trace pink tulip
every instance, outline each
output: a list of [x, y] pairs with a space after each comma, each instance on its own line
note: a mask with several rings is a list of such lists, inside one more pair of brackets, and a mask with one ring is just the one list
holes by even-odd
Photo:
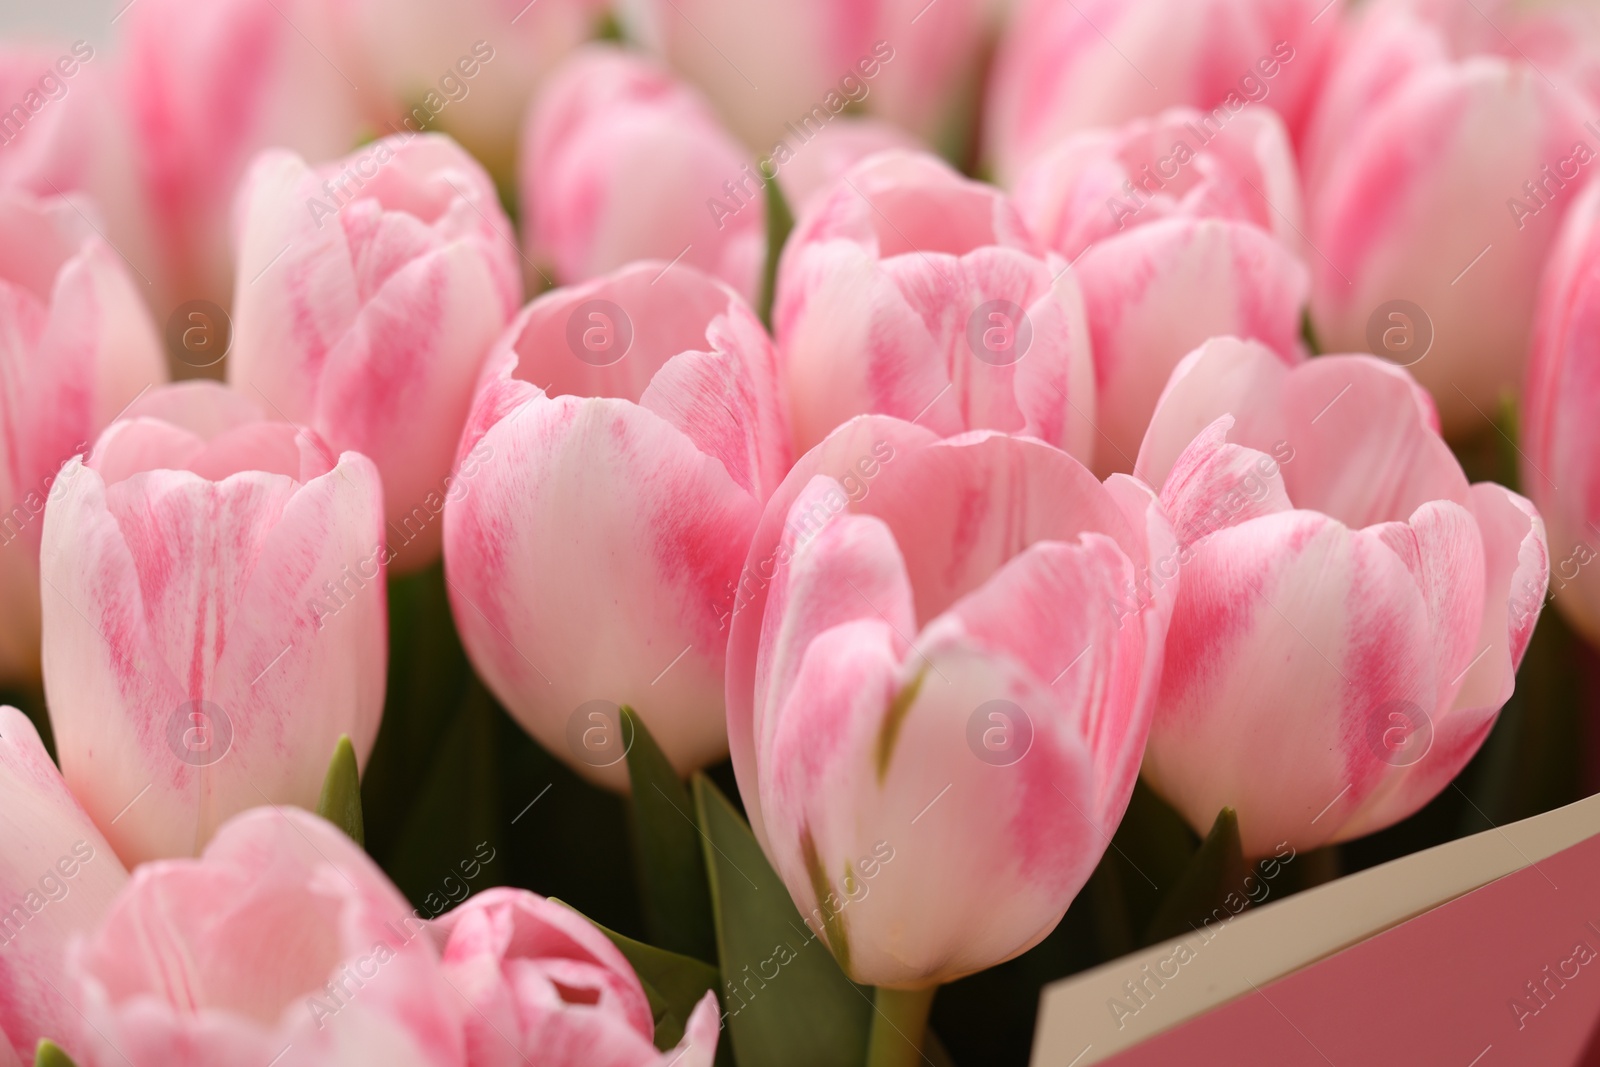
[[1018, 210], [1042, 241], [1073, 263], [1086, 305], [1097, 381], [1095, 470], [1100, 473], [1129, 470], [1168, 374], [1186, 354], [1212, 336], [1235, 335], [1262, 341], [1290, 365], [1304, 357], [1300, 335], [1310, 276], [1297, 256], [1302, 246], [1299, 183], [1292, 151], [1280, 120], [1268, 109], [1248, 108], [1222, 122], [1211, 114], [1180, 108], [1115, 129], [1073, 134], [1026, 168], [1014, 193]]
[[816, 199], [798, 223], [783, 252], [773, 316], [777, 340], [784, 357], [794, 415], [797, 451], [809, 450], [837, 426], [857, 414], [880, 413], [918, 422], [946, 436], [978, 428], [1034, 435], [1086, 460], [1094, 449], [1094, 382], [1088, 335], [1079, 288], [1065, 261], [1044, 254], [1006, 197], [992, 187], [965, 179], [931, 156], [891, 151], [871, 156]]
[[[124, 34], [121, 97], [134, 133], [135, 168], [155, 246], [154, 265], [140, 267], [156, 279], [158, 315], [189, 300], [205, 299], [224, 305], [232, 288], [229, 213], [234, 190], [255, 153], [268, 146], [283, 146], [319, 162], [350, 150], [364, 129], [353, 80], [358, 68], [341, 47], [331, 5], [314, 0], [142, 0], [128, 6], [117, 27]], [[236, 279], [242, 291], [254, 275]]]
[[608, 4], [602, 0], [466, 0], [348, 0], [352, 38], [363, 54], [367, 72], [360, 79], [387, 129], [449, 133], [498, 178], [509, 182], [524, 112], [552, 69], [597, 28]]
[[849, 109], [888, 119], [926, 138], [950, 135], [962, 122], [961, 106], [974, 94], [978, 61], [987, 37], [988, 0], [825, 0], [819, 3], [794, 3], [789, 0], [638, 0], [621, 6], [630, 30], [705, 91], [740, 137], [753, 148], [784, 157], [808, 153], [815, 135]]
[[0, 1063], [31, 1063], [39, 1038], [48, 1038], [72, 1052], [83, 1047], [83, 1025], [73, 1006], [64, 964], [67, 940], [97, 924], [128, 877], [125, 869], [64, 784], [29, 719], [13, 707], [0, 707], [0, 820], [0, 986]]
[[390, 541], [401, 570], [413, 570], [438, 559], [443, 501], [457, 489], [451, 467], [477, 375], [489, 348], [516, 310], [521, 289], [514, 238], [488, 177], [475, 162], [445, 137], [396, 135], [316, 170], [287, 152], [266, 153], [258, 160], [240, 196], [240, 277], [248, 279], [235, 302], [234, 349], [228, 370], [230, 382], [266, 405], [269, 415], [312, 427], [337, 450], [359, 451], [372, 459], [383, 478]]
[[1600, 134], [1582, 125], [1588, 108], [1576, 91], [1544, 78], [1522, 58], [1460, 52], [1445, 29], [1388, 4], [1372, 10], [1358, 23], [1333, 67], [1305, 148], [1313, 275], [1312, 316], [1317, 338], [1325, 349], [1389, 355], [1407, 366], [1432, 393], [1448, 434], [1478, 429], [1521, 384], [1539, 273], [1566, 210], [1600, 154]]
[[104, 53], [86, 40], [50, 45], [6, 43], [0, 46], [0, 188], [18, 188], [43, 196], [87, 189], [96, 153], [96, 122], [103, 92]]
[[83, 1067], [329, 1067], [358, 1064], [391, 1067], [465, 1067], [459, 998], [443, 974], [425, 924], [360, 848], [329, 823], [298, 809], [261, 807], [229, 820], [199, 858], [158, 861], [139, 867], [101, 925], [72, 953], [78, 997], [93, 1040]]
[[166, 369], [159, 342], [136, 285], [119, 255], [96, 234], [88, 204], [56, 197], [36, 201], [22, 192], [0, 192], [0, 382], [0, 586], [0, 681], [36, 681], [39, 671], [39, 546], [45, 506], [59, 469], [72, 455], [85, 451], [97, 433], [142, 391], [165, 380]]
[[71, 787], [125, 862], [195, 854], [229, 815], [264, 802], [315, 804], [337, 738], [348, 733], [363, 761], [376, 734], [385, 687], [387, 625], [381, 490], [371, 461], [353, 452], [337, 458], [309, 431], [264, 418], [252, 399], [210, 382], [192, 382], [152, 392], [102, 435], [88, 460], [71, 459], [58, 479], [45, 518], [42, 550], [44, 679], [61, 765]]
[[1340, 22], [1338, 0], [1085, 0], [1022, 0], [995, 58], [986, 113], [986, 153], [1000, 176], [1009, 182], [1028, 163], [1068, 134], [1092, 128], [1117, 125], [1173, 107], [1190, 106], [1226, 119], [1251, 103], [1262, 103], [1281, 113], [1292, 132], [1300, 128]]
[[673, 1051], [657, 1052], [652, 1040], [655, 1029], [645, 991], [626, 959], [604, 934], [579, 913], [525, 890], [495, 887], [478, 894], [430, 924], [448, 981], [467, 1003], [464, 1018], [468, 1067], [710, 1067], [716, 1050], [719, 1024], [717, 995], [708, 991], [692, 1013], [682, 1042]]
[[1514, 676], [1538, 616], [1549, 571], [1543, 524], [1532, 504], [1497, 484], [1470, 484], [1438, 432], [1437, 416], [1426, 394], [1403, 370], [1370, 356], [1325, 356], [1291, 369], [1259, 344], [1223, 337], [1195, 351], [1173, 374], [1140, 452], [1137, 475], [1158, 486], [1180, 546], [1140, 581], [1140, 595], [1178, 586], [1163, 678], [1143, 774], [1198, 830], [1208, 828], [1224, 804], [1236, 809], [1247, 856], [1263, 856], [1284, 843], [1304, 850], [1374, 832], [1419, 810], [1455, 777], [1483, 741], [1513, 689]]
[[806, 214], [812, 201], [831, 190], [841, 177], [868, 157], [879, 152], [897, 150], [917, 150], [924, 147], [916, 137], [901, 128], [885, 121], [862, 117], [848, 117], [829, 125], [814, 138], [814, 149], [796, 155], [788, 162], [780, 165], [774, 160], [765, 160], [767, 171], [776, 173], [780, 188], [793, 215], [799, 217]]
[[1538, 309], [1522, 424], [1522, 482], [1548, 522], [1554, 561], [1552, 578], [1556, 600], [1568, 619], [1593, 642], [1600, 643], [1600, 501], [1600, 431], [1594, 416], [1600, 401], [1600, 354], [1594, 343], [1600, 319], [1600, 186], [1591, 185], [1575, 200], [1545, 272]]
[[751, 825], [803, 915], [855, 981], [898, 987], [928, 986], [995, 965], [1024, 951], [1050, 933], [1093, 870], [1130, 800], [1148, 729], [1172, 602], [1166, 592], [1137, 605], [1125, 594], [1136, 577], [1172, 550], [1171, 530], [1148, 488], [1121, 474], [1102, 484], [1070, 456], [1037, 440], [980, 432], [942, 440], [923, 428], [882, 416], [848, 422], [800, 461], [766, 507], [742, 576], [728, 652], [728, 726], [734, 766]]
[[445, 512], [446, 572], [460, 636], [474, 664], [504, 705], [538, 741], [594, 780], [621, 788], [627, 780], [619, 749], [601, 743], [621, 704], [633, 706], [680, 772], [707, 765], [727, 752], [721, 698], [731, 588], [762, 505], [790, 466], [789, 435], [775, 352], [760, 323], [731, 289], [683, 265], [647, 261], [583, 285], [548, 293], [525, 308], [491, 354], [461, 446], [462, 469], [474, 468], [469, 491], [450, 501]]
[[1600, 10], [1586, 0], [1409, 0], [1372, 0], [1372, 9], [1408, 13], [1433, 25], [1459, 54], [1493, 54], [1526, 60], [1545, 76], [1580, 87], [1592, 99], [1600, 97]]
[[578, 283], [640, 259], [680, 260], [726, 282], [747, 300], [756, 300], [766, 259], [766, 204], [761, 175], [744, 148], [721, 127], [706, 101], [652, 61], [613, 47], [595, 46], [578, 54], [553, 76], [529, 116], [524, 133], [520, 181], [529, 259], [553, 265], [558, 283]]

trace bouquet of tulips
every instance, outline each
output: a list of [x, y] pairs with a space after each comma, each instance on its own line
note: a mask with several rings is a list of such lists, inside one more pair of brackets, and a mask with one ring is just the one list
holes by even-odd
[[1600, 10], [1577, 0], [120, 0], [0, 14], [0, 984], [0, 1067], [787, 1067], [1024, 1064], [1041, 986], [1229, 912], [1289, 893], [1600, 789], [1600, 566], [1600, 82]]

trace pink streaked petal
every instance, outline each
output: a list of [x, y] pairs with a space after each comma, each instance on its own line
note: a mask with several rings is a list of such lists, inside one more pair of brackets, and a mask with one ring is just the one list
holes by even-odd
[[[245, 473], [214, 484], [188, 472], [148, 471], [106, 489], [93, 471], [71, 466], [46, 521], [47, 619], [57, 620], [45, 652], [62, 761], [96, 819], [110, 828], [120, 853], [131, 858], [193, 853], [227, 815], [271, 799], [313, 803], [327, 757], [340, 733], [350, 733], [360, 759], [370, 748], [381, 706], [386, 656], [382, 534], [377, 474], [365, 457], [348, 453], [336, 469], [301, 486], [281, 475]], [[231, 728], [231, 747], [223, 761], [193, 764], [175, 757], [173, 747], [196, 700], [221, 737], [217, 707]], [[109, 826], [137, 796], [139, 804]], [[56, 524], [75, 533], [63, 541]]]
[[770, 579], [756, 675], [755, 736], [760, 747], [778, 727], [776, 716], [789, 700], [796, 675], [813, 640], [827, 630], [857, 619], [882, 618], [892, 636], [886, 653], [896, 659], [904, 655], [917, 627], [910, 583], [892, 534], [882, 520], [848, 514], [849, 498], [837, 481], [819, 475], [811, 480], [793, 503], [773, 558], [759, 565], [754, 580]]
[[1231, 439], [1261, 450], [1261, 442], [1284, 442], [1286, 430], [1280, 409], [1280, 396], [1288, 370], [1272, 351], [1257, 342], [1224, 337], [1211, 339], [1182, 359], [1174, 370], [1160, 398], [1143, 439], [1134, 474], [1157, 489], [1164, 485], [1180, 455], [1205, 429], [1224, 414], [1233, 417]]
[[1181, 545], [1188, 546], [1224, 527], [1237, 525], [1263, 515], [1291, 510], [1292, 506], [1284, 487], [1280, 465], [1270, 455], [1226, 441], [1235, 421], [1231, 415], [1223, 415], [1204, 430], [1179, 457], [1164, 485], [1160, 496]]
[[1408, 567], [1426, 606], [1435, 642], [1435, 657], [1441, 689], [1432, 706], [1440, 708], [1452, 707], [1457, 691], [1482, 646], [1478, 640], [1485, 609], [1485, 576], [1484, 541], [1473, 513], [1451, 501], [1434, 501], [1420, 507], [1406, 523], [1387, 523], [1370, 528]]
[[915, 421], [945, 435], [964, 429], [947, 374], [945, 352], [911, 302], [934, 288], [948, 295], [959, 290], [958, 268], [953, 257], [906, 257], [897, 263], [897, 276], [891, 276], [871, 255], [850, 242], [834, 240], [799, 246], [786, 255], [774, 318], [779, 347], [783, 353], [795, 425], [796, 450], [802, 452], [816, 445], [836, 427], [856, 414], [886, 414]]
[[1143, 545], [1144, 531], [1135, 532], [1114, 500], [1086, 468], [1058, 449], [1034, 440], [978, 431], [895, 456], [890, 474], [874, 484], [854, 510], [882, 518], [893, 531], [911, 578], [919, 620], [924, 624], [986, 581], [1006, 561], [1040, 540], [1073, 541], [1084, 531], [1108, 532], [1122, 546]]
[[[1218, 531], [1197, 546], [1184, 567], [1145, 775], [1196, 826], [1208, 826], [1224, 804], [1239, 809], [1247, 855], [1265, 855], [1281, 840], [1328, 841], [1389, 769], [1372, 734], [1384, 708], [1397, 700], [1428, 710], [1436, 690], [1433, 645], [1425, 607], [1405, 567], [1376, 535], [1354, 532], [1319, 514], [1291, 510]], [[1199, 749], [1212, 754], [1203, 764], [1185, 755]]]
[[[1053, 926], [1105, 847], [1104, 828], [1093, 823], [1094, 775], [1078, 729], [1051, 694], [1010, 661], [979, 652], [961, 641], [954, 628], [897, 668], [869, 632], [884, 624], [867, 619], [828, 632], [813, 643], [773, 744], [761, 798], [770, 825], [784, 828], [774, 848], [782, 875], [813, 930], [824, 929], [813, 879], [820, 877], [839, 901], [855, 897], [840, 910], [835, 931], [845, 936], [832, 946], [854, 978], [879, 984], [952, 978], [1024, 951]], [[969, 746], [969, 722], [993, 699], [1021, 709], [1031, 724], [1031, 745], [1019, 761], [1007, 767], [986, 763]], [[984, 909], [975, 902], [991, 892], [989, 875], [1005, 879], [1008, 907]], [[986, 878], [956, 877], [948, 865], [950, 855], [961, 855]], [[805, 839], [813, 845], [817, 869], [807, 869]], [[816, 746], [809, 738], [817, 723], [828, 743]], [[935, 880], [942, 888], [936, 895], [925, 890]]]
[[1097, 422], [1105, 436], [1095, 466], [1100, 473], [1129, 470], [1168, 376], [1186, 354], [1211, 337], [1230, 335], [1259, 341], [1290, 366], [1303, 359], [1299, 330], [1310, 279], [1302, 264], [1271, 235], [1250, 224], [1213, 220], [1176, 219], [1144, 226], [1088, 251], [1079, 270], [1090, 327], [1099, 391]]
[[[729, 749], [743, 798], [760, 797], [759, 772], [756, 761], [755, 709], [757, 693], [767, 691], [759, 665], [763, 626], [767, 613], [769, 583], [760, 576], [769, 574], [795, 498], [819, 475], [830, 479], [880, 477], [883, 467], [907, 451], [925, 446], [938, 438], [922, 427], [884, 416], [860, 416], [840, 427], [799, 460], [768, 503], [752, 536], [738, 583], [721, 602], [729, 634], [725, 685]], [[759, 804], [746, 800], [746, 811], [755, 835], [766, 846], [764, 822]]]
[[[1284, 463], [1285, 481], [1296, 506], [1320, 510], [1355, 528], [1388, 521], [1407, 521], [1416, 509], [1435, 499], [1468, 505], [1467, 481], [1457, 461], [1427, 417], [1431, 409], [1422, 390], [1405, 370], [1372, 356], [1334, 356], [1310, 361], [1284, 378], [1281, 405], [1294, 458]], [[1246, 440], [1259, 449], [1265, 444]]]
[[871, 156], [843, 176], [830, 193], [816, 201], [810, 214], [801, 219], [791, 239], [797, 247], [838, 237], [854, 241], [880, 258], [911, 254], [960, 256], [984, 246], [1003, 245], [1038, 254], [1032, 236], [1004, 196], [994, 188], [962, 177], [934, 155], [919, 152], [889, 151]]
[[[481, 673], [519, 721], [547, 746], [565, 751], [567, 719], [585, 702], [599, 698], [636, 707], [670, 757], [685, 769], [715, 759], [725, 742], [720, 717], [707, 717], [704, 693], [718, 689], [727, 634], [723, 609], [760, 512], [759, 503], [737, 486], [721, 465], [661, 417], [625, 400], [537, 396], [479, 439], [494, 455], [445, 513], [445, 536], [456, 621]], [[592, 773], [616, 785], [625, 780], [625, 769], [615, 765]]]
[[725, 313], [711, 320], [706, 332], [712, 351], [687, 351], [671, 359], [659, 370], [639, 399], [642, 407], [656, 412], [687, 435], [702, 452], [719, 460], [736, 483], [755, 498], [766, 500], [791, 465], [790, 441], [775, 352], [759, 321], [740, 303], [731, 300]]
[[957, 602], [951, 611], [977, 649], [1025, 666], [1038, 686], [1052, 693], [1070, 721], [1076, 721], [1095, 765], [1106, 773], [1094, 792], [1092, 811], [1098, 819], [1125, 804], [1148, 732], [1152, 693], [1146, 691], [1146, 636], [1142, 618], [1128, 591], [1139, 577], [1128, 557], [1110, 537], [1084, 533], [1078, 544], [1038, 543], [1008, 562], [979, 590]]
[[[511, 373], [518, 379], [545, 390], [550, 396], [611, 397], [638, 402], [653, 378], [670, 358], [686, 351], [702, 351], [708, 348], [708, 325], [737, 298], [732, 291], [694, 268], [649, 261], [630, 265], [600, 278], [549, 292], [531, 302], [510, 329], [517, 360]], [[617, 347], [629, 336], [632, 343], [613, 359]]]
[[62, 993], [71, 990], [64, 968], [68, 940], [95, 926], [127, 880], [127, 873], [62, 780], [30, 721], [14, 707], [0, 707], [0, 854], [5, 855], [0, 870], [0, 942], [0, 1061], [18, 1062], [11, 1044], [30, 1062], [38, 1038], [47, 1037], [75, 1050], [83, 1023]]

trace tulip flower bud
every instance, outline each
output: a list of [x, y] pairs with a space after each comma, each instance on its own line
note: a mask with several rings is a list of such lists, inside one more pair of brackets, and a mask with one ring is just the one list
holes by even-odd
[[0, 191], [0, 360], [5, 382], [0, 402], [0, 602], [0, 681], [36, 681], [39, 674], [39, 548], [45, 506], [60, 469], [73, 455], [87, 451], [97, 433], [143, 391], [167, 379], [160, 344], [137, 287], [120, 257], [94, 231], [89, 205], [58, 197], [36, 200], [21, 192]]
[[275, 1067], [335, 1067], [357, 1063], [404, 1067], [466, 1067], [457, 994], [443, 976], [426, 924], [362, 850], [328, 822], [294, 807], [260, 807], [228, 820], [200, 857], [152, 862], [139, 867], [102, 922], [71, 955], [78, 999], [91, 1031], [91, 1050], [80, 1067], [271, 1064]]
[[47, 510], [41, 552], [44, 681], [63, 774], [125, 862], [195, 854], [230, 815], [263, 802], [315, 805], [338, 736], [348, 733], [363, 761], [376, 735], [385, 686], [387, 624], [381, 487], [371, 461], [353, 452], [337, 458], [309, 431], [266, 419], [251, 398], [203, 380], [151, 392], [99, 438], [88, 460], [71, 459], [57, 481]]
[[1548, 522], [1552, 554], [1552, 584], [1555, 598], [1563, 613], [1591, 642], [1600, 643], [1600, 479], [1600, 428], [1594, 417], [1600, 403], [1600, 355], [1592, 345], [1600, 319], [1600, 185], [1591, 185], [1575, 201], [1545, 273], [1536, 319], [1522, 428], [1522, 483]]
[[838, 425], [859, 414], [889, 414], [952, 436], [976, 428], [1034, 435], [1087, 461], [1093, 450], [1094, 381], [1082, 300], [1067, 262], [1045, 256], [1008, 200], [995, 188], [965, 179], [931, 156], [901, 152], [871, 155], [824, 194], [819, 193], [785, 245], [772, 317], [793, 404], [797, 451], [811, 449]]
[[70, 936], [86, 932], [98, 923], [127, 879], [127, 872], [66, 786], [28, 718], [13, 707], [0, 707], [0, 884], [0, 1063], [31, 1063], [39, 1038], [49, 1038], [73, 1053], [84, 1047], [84, 1026], [71, 1001], [64, 960]]
[[856, 116], [830, 124], [815, 139], [815, 150], [797, 154], [783, 164], [772, 158], [767, 161], [768, 169], [777, 172], [778, 182], [793, 216], [797, 218], [807, 214], [812, 201], [831, 190], [841, 177], [871, 155], [885, 151], [916, 151], [925, 147], [912, 135], [901, 128], [885, 121]]
[[927, 139], [947, 135], [961, 122], [963, 98], [973, 93], [978, 60], [987, 38], [988, 0], [825, 0], [819, 3], [794, 3], [789, 0], [623, 0], [620, 12], [632, 32], [707, 93], [733, 129], [751, 147], [781, 156], [808, 152], [816, 135], [850, 109], [887, 119]]
[[728, 651], [728, 727], [734, 766], [752, 828], [808, 923], [855, 981], [908, 988], [945, 982], [1010, 959], [1048, 935], [1097, 864], [1130, 799], [1147, 733], [1171, 604], [1170, 586], [1136, 602], [1133, 583], [1173, 551], [1170, 528], [1148, 488], [1121, 474], [1102, 484], [1070, 456], [1037, 440], [980, 431], [945, 440], [918, 426], [879, 416], [853, 419], [800, 460], [766, 507], [744, 567]]
[[1531, 503], [1497, 484], [1470, 484], [1438, 432], [1437, 416], [1426, 394], [1404, 370], [1369, 356], [1328, 356], [1290, 368], [1259, 344], [1224, 338], [1209, 342], [1179, 365], [1154, 415], [1135, 473], [1155, 486], [1177, 532], [1180, 578], [1144, 775], [1201, 832], [1224, 805], [1235, 808], [1247, 857], [1265, 856], [1282, 842], [1304, 850], [1374, 832], [1418, 811], [1453, 779], [1481, 745], [1513, 689], [1515, 673], [1540, 612], [1549, 570], [1544, 525]]
[[265, 405], [269, 415], [311, 427], [337, 450], [356, 450], [371, 458], [383, 476], [388, 535], [400, 570], [415, 570], [438, 558], [442, 507], [454, 484], [451, 465], [483, 358], [517, 307], [520, 286], [513, 235], [487, 174], [446, 137], [401, 135], [381, 140], [340, 161], [313, 170], [287, 152], [269, 152], [258, 160], [240, 196], [240, 277], [254, 279], [242, 287], [235, 304], [234, 351], [228, 370], [230, 382]]
[[756, 300], [766, 259], [766, 201], [762, 175], [743, 147], [724, 130], [706, 102], [656, 63], [613, 47], [594, 46], [571, 58], [550, 80], [525, 125], [520, 181], [529, 259], [552, 264], [559, 284], [578, 283], [641, 259], [679, 260], [723, 280], [748, 301]]
[[1068, 134], [1097, 127], [1114, 126], [1179, 105], [1197, 108], [1224, 120], [1250, 104], [1264, 104], [1280, 113], [1291, 131], [1299, 131], [1341, 21], [1337, 0], [1079, 0], [1021, 0], [994, 61], [986, 113], [986, 155], [1007, 184], [1029, 163]]
[[499, 179], [509, 184], [520, 128], [530, 101], [559, 62], [597, 28], [607, 6], [604, 0], [537, 0], [508, 4], [492, 0], [348, 0], [355, 46], [361, 50], [368, 74], [363, 77], [363, 89], [371, 82], [378, 90], [374, 106], [397, 129], [448, 133]]
[[1406, 365], [1434, 397], [1447, 435], [1487, 429], [1484, 423], [1521, 385], [1539, 275], [1566, 210], [1600, 158], [1600, 126], [1584, 126], [1589, 107], [1573, 88], [1542, 76], [1523, 56], [1475, 54], [1434, 24], [1390, 4], [1365, 13], [1332, 68], [1304, 148], [1313, 268], [1312, 321], [1318, 340], [1326, 351], [1368, 351]]
[[150, 272], [158, 289], [155, 305], [162, 310], [199, 298], [225, 305], [230, 290], [249, 286], [253, 273], [230, 279], [230, 208], [233, 191], [257, 152], [278, 145], [320, 162], [348, 151], [364, 129], [354, 79], [358, 69], [341, 44], [335, 6], [311, 0], [141, 0], [127, 7], [118, 27], [124, 35], [120, 91], [133, 131], [134, 170], [156, 254]]
[[646, 261], [577, 287], [549, 292], [526, 307], [491, 354], [461, 445], [462, 491], [445, 510], [446, 571], [460, 637], [476, 668], [507, 709], [539, 742], [593, 780], [621, 788], [627, 783], [619, 705], [633, 706], [680, 773], [707, 765], [727, 752], [721, 695], [732, 588], [762, 505], [789, 467], [789, 431], [775, 352], [759, 321], [732, 290], [685, 265]]
[[561, 904], [520, 889], [490, 888], [468, 900], [430, 924], [446, 978], [470, 1003], [463, 1013], [468, 1063], [472, 1067], [514, 1067], [535, 1063], [542, 1067], [710, 1067], [715, 1056], [719, 1023], [717, 995], [708, 991], [692, 1013], [679, 1047], [660, 1053], [652, 1042], [655, 1026], [644, 989], [625, 957], [600, 930], [581, 915]]
[[1085, 301], [1097, 382], [1095, 470], [1101, 474], [1130, 471], [1162, 386], [1181, 359], [1211, 336], [1234, 335], [1262, 341], [1290, 365], [1304, 357], [1300, 336], [1310, 275], [1296, 254], [1303, 244], [1299, 184], [1293, 153], [1280, 119], [1268, 109], [1248, 108], [1230, 116], [1179, 108], [1114, 129], [1074, 134], [1031, 164], [1018, 182], [1014, 200], [1023, 218], [1046, 244], [1071, 262]]

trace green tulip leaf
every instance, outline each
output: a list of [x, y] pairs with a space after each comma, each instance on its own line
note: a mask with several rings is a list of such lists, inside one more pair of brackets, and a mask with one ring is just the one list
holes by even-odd
[[652, 941], [670, 952], [708, 962], [716, 960], [716, 944], [709, 885], [693, 803], [686, 788], [638, 715], [625, 706], [622, 711], [633, 739], [626, 756], [630, 780], [635, 843], [641, 879], [646, 926]]
[[761, 294], [757, 309], [762, 320], [770, 329], [779, 259], [795, 221], [789, 206], [775, 178], [764, 180], [766, 199], [767, 227], [767, 256], [763, 277]]
[[1194, 932], [1208, 919], [1235, 914], [1249, 905], [1245, 880], [1251, 870], [1243, 855], [1237, 816], [1232, 808], [1224, 807], [1217, 816], [1210, 831], [1162, 902], [1145, 932], [1144, 943], [1149, 944]]
[[747, 823], [707, 777], [697, 774], [692, 782], [714, 908], [727, 1036], [740, 1067], [814, 1067], [818, 1064], [858, 1067], [865, 1063], [873, 1006], [873, 990], [851, 982], [796, 908], [784, 884], [768, 862]]
[[35, 1067], [76, 1067], [75, 1061], [63, 1050], [51, 1040], [40, 1038], [34, 1060]]
[[359, 845], [364, 845], [363, 817], [357, 761], [349, 735], [340, 735], [326, 774], [316, 810], [318, 814], [340, 828]]

